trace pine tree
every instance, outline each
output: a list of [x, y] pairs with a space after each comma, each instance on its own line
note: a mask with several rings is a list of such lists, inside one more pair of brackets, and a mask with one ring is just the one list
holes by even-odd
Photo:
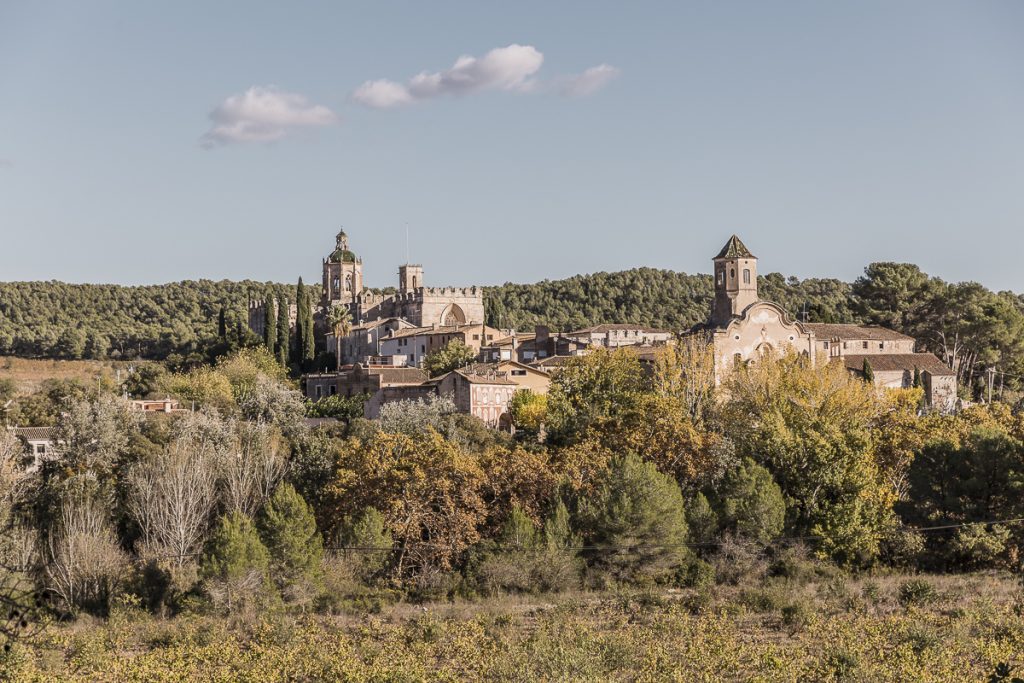
[[271, 575], [281, 590], [303, 583], [313, 583], [319, 579], [323, 547], [311, 508], [291, 484], [286, 483], [279, 486], [265, 506], [258, 519], [260, 535], [270, 554]]
[[874, 376], [873, 369], [868, 359], [866, 357], [863, 362], [862, 370], [864, 381], [869, 384], [874, 384]]
[[269, 294], [264, 300], [263, 306], [264, 312], [264, 343], [267, 349], [273, 354], [276, 348], [277, 334], [277, 319], [274, 300]]
[[656, 466], [631, 454], [613, 459], [600, 486], [581, 502], [580, 519], [590, 545], [601, 547], [600, 551], [590, 552], [593, 561], [621, 579], [648, 580], [663, 577], [678, 568], [688, 557], [686, 543], [688, 531], [681, 489], [673, 478], [658, 472]]
[[284, 366], [288, 366], [291, 335], [289, 320], [289, 302], [284, 296], [278, 297], [277, 333], [276, 350], [278, 361]]
[[269, 562], [269, 555], [249, 517], [236, 511], [222, 517], [216, 529], [209, 539], [202, 563], [202, 577], [207, 580], [212, 594], [230, 610], [249, 598], [257, 594], [265, 587]]

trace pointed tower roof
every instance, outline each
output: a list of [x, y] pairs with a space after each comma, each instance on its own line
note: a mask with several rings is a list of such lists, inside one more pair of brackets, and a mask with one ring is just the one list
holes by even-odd
[[714, 259], [750, 258], [756, 258], [747, 248], [737, 236], [733, 234], [719, 253]]

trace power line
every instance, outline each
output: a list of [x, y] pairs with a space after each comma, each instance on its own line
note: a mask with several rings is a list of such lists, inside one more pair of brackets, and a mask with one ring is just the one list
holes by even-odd
[[[647, 551], [668, 550], [688, 548], [695, 549], [721, 546], [728, 541], [708, 541], [671, 544], [597, 545], [579, 545], [556, 548], [552, 550], [580, 552]], [[979, 526], [1010, 525], [1024, 524], [1024, 518], [981, 521], [919, 527], [903, 526], [885, 531], [883, 535], [906, 533], [927, 533]], [[396, 546], [325, 546], [323, 550], [331, 552], [390, 552], [395, 550]], [[778, 537], [767, 545], [776, 545], [804, 541], [820, 541], [827, 537], [820, 535], [804, 535], [800, 536]], [[203, 551], [186, 553], [146, 556], [145, 560], [162, 559], [177, 559], [202, 555]], [[484, 549], [490, 552], [522, 552], [531, 550], [516, 546], [492, 546]], [[448, 549], [452, 548], [452, 543], [440, 543], [425, 542], [408, 544], [415, 547]], [[537, 552], [551, 550], [548, 548], [540, 548]]]

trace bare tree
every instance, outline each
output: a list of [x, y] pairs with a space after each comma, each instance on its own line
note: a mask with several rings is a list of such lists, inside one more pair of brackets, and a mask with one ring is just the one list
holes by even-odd
[[46, 546], [49, 554], [46, 572], [51, 588], [70, 610], [86, 606], [103, 606], [123, 574], [127, 561], [117, 542], [115, 534], [108, 520], [109, 502], [94, 496], [84, 493], [67, 496], [61, 505], [59, 518]]
[[179, 568], [194, 559], [203, 544], [217, 499], [218, 458], [215, 447], [208, 441], [193, 439], [180, 439], [174, 441], [165, 449], [152, 455], [137, 465], [129, 475], [128, 511], [138, 524], [142, 533], [141, 556], [163, 556]]
[[237, 439], [232, 450], [221, 460], [221, 479], [227, 511], [239, 511], [251, 517], [261, 508], [285, 473], [286, 463], [279, 440], [279, 436], [272, 427], [264, 423], [239, 423], [237, 427]]

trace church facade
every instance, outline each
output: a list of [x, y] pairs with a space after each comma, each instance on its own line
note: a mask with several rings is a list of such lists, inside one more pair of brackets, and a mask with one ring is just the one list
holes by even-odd
[[936, 410], [947, 411], [955, 409], [957, 399], [955, 373], [931, 353], [915, 352], [915, 339], [886, 328], [848, 324], [826, 324], [795, 321], [779, 304], [759, 299], [757, 289], [757, 259], [734, 234], [714, 259], [714, 300], [708, 322], [695, 328], [693, 334], [704, 334], [713, 348], [716, 383], [720, 384], [737, 365], [754, 362], [769, 355], [781, 355], [792, 352], [806, 357], [811, 364], [841, 362], [851, 373], [861, 375], [868, 364], [872, 367], [876, 385], [889, 388], [910, 387], [919, 376], [927, 404]]

